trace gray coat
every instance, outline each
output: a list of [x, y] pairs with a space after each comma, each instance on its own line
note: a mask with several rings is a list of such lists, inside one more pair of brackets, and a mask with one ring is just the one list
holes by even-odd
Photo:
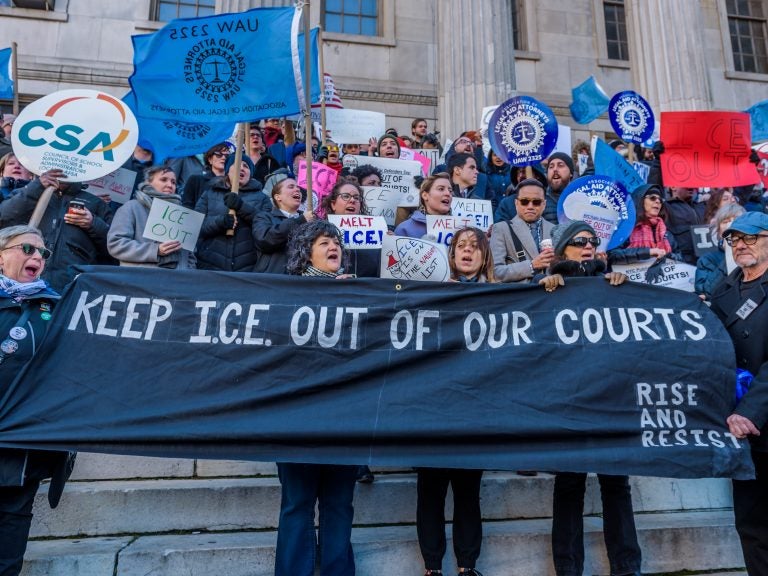
[[[540, 254], [527, 224], [517, 214], [510, 222], [513, 229], [520, 241], [526, 257], [522, 258], [517, 254], [507, 221], [503, 221], [493, 224], [490, 243], [496, 279], [501, 282], [514, 282], [529, 281], [533, 276], [530, 262]], [[542, 231], [543, 239], [551, 239], [551, 233], [554, 226], [546, 220], [542, 220]]]
[[169, 258], [158, 256], [158, 250], [159, 242], [143, 238], [143, 232], [150, 212], [138, 200], [134, 199], [127, 202], [117, 210], [113, 218], [107, 239], [107, 245], [110, 255], [119, 261], [124, 266], [164, 267], [179, 269], [188, 269], [195, 268], [196, 262], [195, 255], [189, 251], [181, 249], [178, 262], [170, 263]]

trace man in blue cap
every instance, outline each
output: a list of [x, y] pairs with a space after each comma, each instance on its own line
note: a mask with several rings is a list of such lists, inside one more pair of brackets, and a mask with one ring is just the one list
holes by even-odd
[[749, 437], [756, 471], [756, 480], [733, 480], [733, 493], [735, 522], [740, 538], [748, 574], [755, 576], [768, 574], [768, 299], [768, 215], [760, 212], [748, 212], [735, 220], [723, 234], [724, 241], [732, 248], [734, 260], [739, 267], [716, 287], [712, 296], [712, 309], [726, 326], [734, 345], [738, 368], [748, 371], [754, 377], [748, 390], [741, 398], [727, 422], [731, 433], [738, 438]]

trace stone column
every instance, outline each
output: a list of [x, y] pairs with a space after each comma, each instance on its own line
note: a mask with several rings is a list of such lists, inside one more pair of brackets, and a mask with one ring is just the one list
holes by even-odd
[[625, 0], [626, 18], [632, 74], [634, 89], [648, 100], [657, 115], [660, 111], [709, 110], [712, 102], [707, 75], [707, 67], [704, 59], [707, 53], [702, 32], [704, 25], [700, 0]]
[[438, 43], [439, 65], [438, 92], [438, 123], [442, 138], [455, 138], [461, 131], [479, 129], [482, 107], [499, 104], [514, 95], [515, 83], [513, 38], [510, 0], [486, 0], [478, 1], [456, 0], [438, 0]]

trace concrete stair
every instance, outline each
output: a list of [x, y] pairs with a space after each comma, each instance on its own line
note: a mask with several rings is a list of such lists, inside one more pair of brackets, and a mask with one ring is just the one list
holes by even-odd
[[[74, 474], [56, 511], [48, 508], [44, 485], [36, 501], [34, 521], [23, 574], [55, 576], [127, 576], [140, 575], [165, 576], [211, 574], [254, 576], [272, 574], [280, 492], [274, 463], [181, 460], [81, 454]], [[732, 571], [744, 565], [733, 523], [729, 482], [725, 480], [677, 480], [657, 478], [633, 478], [633, 498], [644, 557], [644, 573]], [[552, 476], [544, 474], [529, 478], [509, 472], [485, 472], [481, 494], [484, 519], [484, 543], [478, 569], [488, 575], [535, 576], [552, 574], [550, 547]], [[359, 576], [387, 573], [419, 574], [422, 566], [415, 531], [415, 473], [390, 469], [378, 472], [374, 484], [356, 486], [353, 540]], [[586, 574], [608, 574], [601, 529], [599, 488], [595, 479], [590, 479], [585, 504]], [[450, 544], [444, 568], [447, 574], [453, 570]], [[452, 515], [449, 495], [447, 516]]]

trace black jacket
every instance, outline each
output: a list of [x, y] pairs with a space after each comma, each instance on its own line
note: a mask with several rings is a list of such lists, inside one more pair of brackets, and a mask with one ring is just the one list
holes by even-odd
[[182, 205], [187, 208], [194, 210], [197, 204], [206, 190], [211, 187], [211, 182], [216, 176], [208, 170], [204, 171], [203, 173], [191, 175], [185, 184], [182, 195]]
[[257, 214], [270, 209], [271, 202], [261, 191], [261, 185], [253, 179], [240, 188], [240, 197], [243, 201], [243, 205], [236, 215], [237, 225], [233, 236], [227, 236], [226, 217], [229, 211], [223, 200], [225, 194], [232, 192], [222, 177], [212, 180], [212, 186], [202, 196], [194, 209], [206, 215], [201, 230], [197, 246], [197, 268], [233, 272], [251, 272], [258, 256], [250, 229]]
[[[25, 337], [14, 340], [18, 347], [14, 353], [6, 355], [0, 365], [0, 396], [4, 395], [10, 387], [19, 385], [15, 378], [38, 350], [41, 342], [49, 327], [52, 309], [59, 296], [50, 291], [41, 292], [19, 303], [10, 298], [6, 293], [0, 290], [0, 339], [6, 340], [12, 328], [19, 326], [25, 331]], [[74, 461], [74, 455], [66, 452], [14, 449], [2, 448], [0, 452], [0, 487], [21, 486], [27, 481], [34, 481], [53, 477], [48, 494], [50, 505], [54, 508], [58, 503], [66, 481], [71, 472]], [[26, 312], [27, 318], [21, 323], [22, 317]]]
[[[83, 190], [81, 183], [73, 183], [67, 189], [55, 191], [39, 225], [45, 241], [45, 245], [54, 252], [51, 259], [47, 262], [43, 276], [56, 291], [61, 292], [77, 273], [71, 266], [114, 263], [107, 250], [107, 235], [113, 215], [109, 205], [97, 197]], [[28, 223], [36, 205], [44, 189], [38, 178], [36, 178], [12, 197], [0, 204], [0, 228]], [[93, 215], [92, 227], [88, 230], [63, 222], [69, 203], [73, 198], [82, 201]]]
[[258, 214], [253, 223], [252, 231], [254, 241], [259, 251], [258, 261], [254, 269], [255, 272], [286, 274], [287, 254], [287, 245], [290, 234], [296, 227], [306, 222], [304, 216], [289, 218], [278, 209], [274, 207], [271, 211]]
[[738, 404], [734, 412], [751, 420], [761, 432], [759, 437], [750, 436], [753, 449], [763, 452], [768, 452], [768, 293], [768, 271], [758, 281], [762, 293], [756, 308], [744, 320], [736, 314], [745, 302], [740, 293], [740, 286], [743, 275], [741, 268], [737, 268], [715, 288], [711, 301], [711, 309], [720, 318], [731, 337], [735, 350], [737, 367], [748, 370], [755, 376], [749, 390]]

